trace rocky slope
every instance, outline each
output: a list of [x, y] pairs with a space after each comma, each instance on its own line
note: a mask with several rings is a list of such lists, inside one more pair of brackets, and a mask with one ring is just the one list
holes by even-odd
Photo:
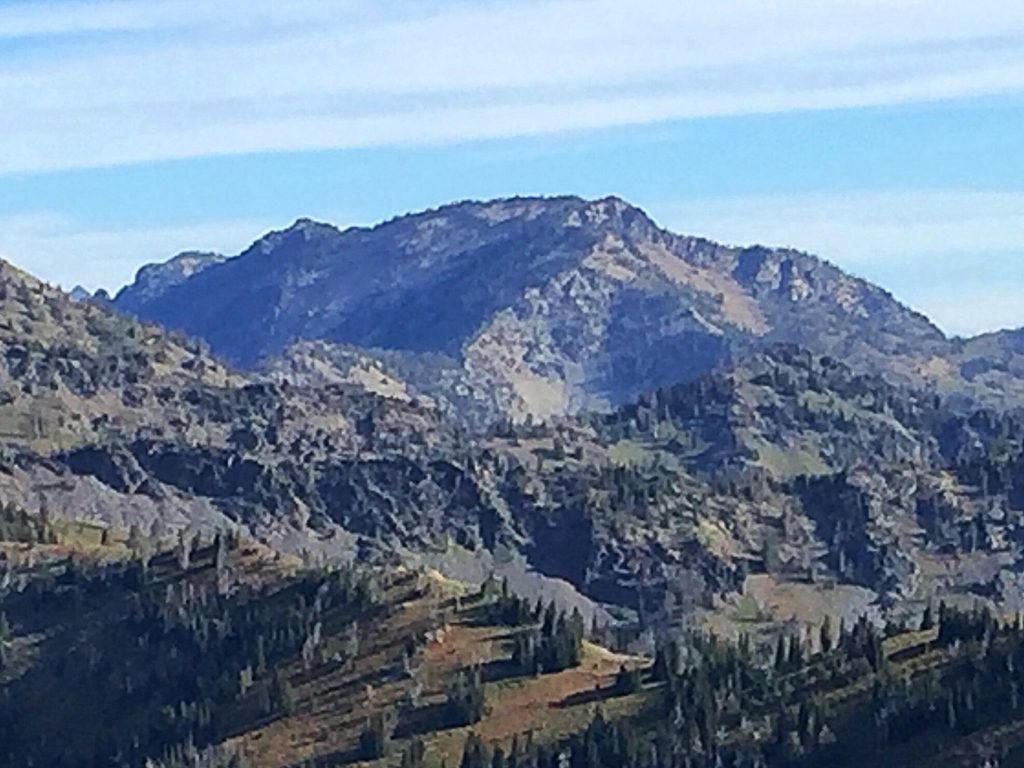
[[121, 429], [141, 429], [148, 425], [164, 426], [173, 421], [183, 391], [190, 387], [234, 388], [245, 380], [205, 353], [202, 345], [124, 318], [89, 302], [74, 301], [59, 291], [0, 261], [0, 433], [4, 440], [44, 451], [92, 440], [113, 422]]
[[74, 478], [85, 478], [130, 504], [182, 498], [252, 529], [336, 553], [382, 546], [449, 570], [468, 558], [489, 567], [520, 561], [546, 577], [564, 580], [594, 600], [643, 612], [648, 621], [678, 618], [715, 605], [716, 596], [739, 592], [750, 572], [798, 582], [859, 585], [892, 604], [914, 605], [937, 595], [984, 596], [1009, 606], [1015, 598], [1024, 530], [1023, 427], [1010, 417], [981, 413], [966, 419], [946, 409], [935, 397], [901, 389], [796, 348], [771, 348], [733, 369], [652, 394], [609, 415], [566, 420], [555, 426], [505, 426], [482, 442], [467, 438], [433, 411], [400, 399], [354, 395], [325, 399], [325, 411], [356, 415], [354, 435], [303, 433], [287, 439], [287, 411], [297, 394], [250, 386], [238, 407], [248, 425], [225, 443], [188, 444], [170, 437], [116, 441], [82, 447], [50, 458]]
[[[302, 500], [288, 495], [271, 475], [285, 458], [297, 465], [314, 454], [353, 457], [367, 451], [398, 452], [411, 457], [454, 445], [456, 432], [443, 426], [435, 410], [365, 394], [364, 387], [339, 385], [308, 390], [247, 377], [210, 358], [203, 345], [123, 317], [90, 301], [77, 301], [6, 264], [0, 262], [0, 439], [4, 443], [0, 487], [3, 500], [31, 513], [90, 518], [125, 527], [134, 525], [208, 529], [239, 524], [275, 537], [283, 545], [304, 546], [317, 536], [308, 524], [309, 510]], [[252, 462], [252, 456], [266, 457], [263, 466]]]
[[[687, 380], [774, 342], [793, 342], [897, 379], [959, 392], [963, 383], [951, 342], [925, 318], [903, 306], [883, 290], [811, 256], [788, 250], [728, 247], [662, 230], [642, 211], [616, 198], [591, 201], [567, 197], [515, 199], [459, 204], [396, 219], [371, 229], [340, 229], [307, 220], [266, 236], [240, 255], [153, 290], [145, 278], [119, 295], [116, 308], [208, 341], [214, 352], [247, 368], [282, 353], [296, 341], [314, 341], [386, 351], [388, 373], [460, 412], [525, 419], [617, 405], [653, 388]], [[328, 366], [336, 354], [321, 343], [314, 351]], [[437, 360], [443, 359], [444, 385], [437, 384]], [[990, 388], [979, 385], [970, 394], [984, 397]]]
[[157, 299], [167, 291], [208, 268], [225, 261], [226, 257], [217, 253], [192, 251], [179, 254], [164, 263], [146, 265], [137, 272], [133, 283], [121, 289], [115, 297], [118, 308], [127, 313], [137, 313], [148, 304]]
[[[497, 567], [543, 593], [551, 591], [586, 606], [575, 589], [527, 572], [524, 531], [504, 501], [499, 486], [512, 463], [480, 447], [427, 402], [383, 386], [380, 393], [369, 392], [380, 382], [372, 365], [354, 364], [354, 381], [324, 380], [313, 386], [295, 385], [288, 376], [255, 378], [231, 370], [207, 355], [201, 345], [123, 317], [91, 301], [77, 301], [5, 264], [0, 264], [0, 425], [0, 504], [37, 518], [68, 518], [166, 536], [182, 531], [241, 529], [284, 552], [316, 552], [333, 557], [435, 557], [437, 567], [455, 567], [483, 578]], [[499, 543], [515, 556], [494, 562]]]
[[[458, 306], [440, 325], [417, 321], [419, 348], [374, 352], [317, 341], [296, 345], [258, 374], [232, 372], [196, 344], [86, 302], [77, 302], [9, 267], [0, 266], [0, 381], [4, 452], [0, 466], [0, 497], [25, 512], [91, 517], [121, 526], [241, 527], [281, 550], [318, 549], [335, 555], [399, 553], [445, 570], [510, 568], [564, 581], [589, 598], [665, 619], [691, 614], [739, 591], [752, 571], [791, 581], [854, 585], [895, 604], [926, 600], [931, 594], [974, 595], [1012, 603], [1021, 570], [1024, 429], [1016, 418], [992, 411], [965, 414], [934, 393], [911, 386], [923, 375], [906, 362], [951, 349], [965, 360], [1015, 350], [1012, 337], [955, 344], [881, 292], [807, 256], [760, 250], [735, 251], [671, 235], [620, 202], [563, 200], [456, 206], [446, 215], [476, 220], [475, 226], [435, 225], [436, 212], [372, 230], [341, 233], [308, 223], [271, 238], [246, 256], [209, 267], [159, 295], [189, 297], [194, 281], [233, 279], [237, 268], [290, 275], [293, 295], [330, 285], [296, 266], [308, 263], [302, 249], [319, 242], [322, 274], [338, 274], [337, 238], [378, 239], [392, 227], [411, 227], [438, 247], [404, 241], [400, 257], [363, 258], [360, 269], [382, 280], [415, 252], [430, 265], [402, 275], [410, 318], [427, 309], [414, 301], [439, 269], [463, 288], [437, 310]], [[597, 415], [562, 416], [531, 424], [504, 418], [486, 433], [468, 431], [447, 414], [490, 392], [510, 416], [529, 414], [500, 399], [524, 382], [507, 376], [544, 359], [546, 375], [577, 388], [576, 406], [623, 397], [649, 375], [682, 379]], [[500, 300], [480, 289], [479, 274], [518, 236], [534, 268]], [[359, 279], [316, 322], [355, 320], [345, 303], [388, 319], [385, 296]], [[771, 340], [788, 335], [839, 349], [844, 361]], [[391, 332], [366, 320], [367, 341], [382, 344], [403, 328], [396, 308]], [[460, 349], [448, 346], [453, 322], [471, 315], [475, 308]], [[546, 331], [521, 347], [504, 343], [529, 328]], [[601, 288], [573, 294], [584, 272]], [[273, 255], [291, 239], [296, 250], [290, 262]], [[280, 319], [298, 310], [286, 301], [271, 312]], [[575, 264], [583, 242], [590, 242], [587, 266]], [[517, 307], [488, 314], [505, 300]], [[530, 239], [543, 226], [550, 241]], [[709, 355], [684, 355], [708, 344]], [[728, 365], [693, 376], [718, 361]]]
[[663, 471], [667, 467], [681, 467], [708, 483], [712, 492], [703, 500], [706, 541], [757, 568], [797, 578], [861, 584], [893, 599], [995, 590], [1014, 605], [1024, 531], [1024, 505], [1017, 484], [1021, 447], [1021, 423], [1015, 417], [984, 411], [961, 417], [935, 396], [889, 385], [881, 377], [855, 374], [847, 366], [790, 346], [753, 356], [737, 368], [657, 392], [594, 422], [612, 461]]

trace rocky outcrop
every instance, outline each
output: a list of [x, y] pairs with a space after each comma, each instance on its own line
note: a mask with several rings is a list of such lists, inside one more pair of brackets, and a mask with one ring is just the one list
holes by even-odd
[[[953, 343], [883, 292], [811, 257], [787, 251], [727, 248], [665, 232], [624, 202], [565, 199], [458, 205], [366, 230], [341, 231], [308, 221], [264, 239], [242, 257], [206, 268], [185, 280], [154, 281], [156, 302], [167, 310], [186, 300], [196, 323], [218, 322], [216, 343], [229, 350], [242, 339], [287, 352], [254, 374], [229, 369], [200, 343], [111, 312], [93, 300], [77, 302], [3, 264], [0, 268], [0, 501], [31, 512], [80, 516], [123, 527], [238, 527], [284, 551], [316, 550], [343, 557], [369, 552], [428, 559], [435, 567], [515, 563], [656, 620], [719, 604], [753, 573], [809, 584], [847, 582], [895, 604], [949, 593], [995, 600], [1014, 586], [1024, 550], [1024, 427], [1014, 416], [994, 411], [962, 412], [970, 392], [953, 405], [917, 360], [963, 360], [958, 375], [983, 387], [1013, 372], [1013, 337]], [[326, 341], [292, 342], [299, 332], [378, 345], [370, 349]], [[836, 351], [831, 356], [779, 340], [789, 337]], [[616, 406], [651, 381], [671, 382]]]
[[217, 253], [192, 251], [179, 254], [166, 262], [143, 266], [137, 273], [133, 283], [120, 290], [114, 298], [116, 305], [121, 311], [131, 314], [136, 314], [149, 303], [156, 300], [172, 288], [209, 268], [225, 261], [227, 257]]

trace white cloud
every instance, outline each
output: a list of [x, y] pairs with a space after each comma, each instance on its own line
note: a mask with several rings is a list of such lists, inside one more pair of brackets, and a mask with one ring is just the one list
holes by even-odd
[[900, 191], [721, 197], [672, 202], [651, 208], [662, 223], [674, 230], [734, 244], [759, 244], [793, 248], [814, 253], [886, 287], [898, 297], [928, 315], [949, 333], [966, 335], [1024, 324], [1024, 216], [1024, 193], [965, 190], [908, 190]]
[[0, 257], [42, 279], [69, 289], [79, 284], [94, 290], [100, 287], [115, 288], [131, 281], [135, 272], [142, 264], [166, 260], [176, 253], [187, 250], [217, 251], [228, 254], [236, 254], [272, 227], [268, 222], [254, 219], [242, 219], [108, 230], [87, 228], [63, 216], [45, 213], [0, 217]]
[[[371, 0], [271, 2], [267, 0], [109, 0], [105, 2], [19, 3], [0, 8], [0, 172], [45, 170], [239, 152], [444, 142], [567, 131], [704, 116], [901, 103], [1024, 90], [1024, 6], [1002, 0], [951, 0], [938, 6], [924, 0], [835, 0], [828, 2], [742, 0], [703, 4], [666, 0], [538, 0], [372, 4]], [[39, 46], [6, 46], [4, 38], [42, 40]]]
[[205, 0], [33, 0], [29, 2], [9, 3], [0, 10], [0, 40], [47, 36], [77, 35], [92, 33], [199, 30], [210, 27], [235, 30], [249, 28], [258, 25], [295, 23], [312, 24], [350, 12], [355, 4], [344, 0], [291, 0], [287, 4], [270, 0], [248, 0], [243, 7], [237, 2], [209, 2]]
[[856, 268], [872, 267], [893, 258], [941, 254], [966, 257], [995, 251], [1024, 250], [1024, 193], [963, 190], [882, 191], [828, 192], [813, 194], [798, 194], [707, 197], [661, 205], [655, 209], [667, 225], [681, 231], [739, 244], [759, 243], [781, 247], [789, 246], [814, 252]]

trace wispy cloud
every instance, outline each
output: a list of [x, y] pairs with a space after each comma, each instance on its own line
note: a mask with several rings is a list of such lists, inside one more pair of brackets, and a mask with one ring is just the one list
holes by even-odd
[[759, 244], [791, 247], [814, 253], [892, 290], [901, 299], [925, 313], [950, 333], [965, 335], [1024, 325], [1024, 312], [1019, 297], [1024, 294], [1024, 193], [965, 190], [907, 190], [899, 191], [701, 198], [655, 206], [653, 210], [663, 223], [673, 229], [734, 244]]
[[559, 132], [705, 116], [874, 105], [1024, 91], [1024, 5], [997, 0], [953, 0], [937, 5], [923, 0], [834, 0], [828, 2], [741, 0], [719, 3], [640, 0], [626, 5], [616, 0], [455, 0], [382, 4], [363, 0], [218, 0], [108, 0], [101, 2], [16, 2], [0, 8], [0, 172], [49, 170], [228, 153], [455, 141]]

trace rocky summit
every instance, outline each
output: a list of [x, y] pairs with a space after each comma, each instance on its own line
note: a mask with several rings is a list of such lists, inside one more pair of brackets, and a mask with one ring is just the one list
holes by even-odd
[[666, 231], [641, 210], [617, 198], [594, 200], [565, 197], [466, 202], [399, 218], [372, 228], [337, 228], [305, 219], [262, 238], [237, 257], [209, 262], [189, 276], [168, 264], [174, 279], [153, 281], [151, 266], [115, 299], [117, 309], [207, 341], [214, 353], [247, 369], [284, 355], [305, 360], [298, 368], [348, 366], [344, 358], [352, 348], [377, 358], [387, 373], [420, 393], [451, 405], [454, 413], [523, 420], [614, 407], [652, 389], [691, 379], [773, 343], [795, 343], [904, 382], [985, 403], [1021, 393], [1014, 377], [985, 376], [928, 319], [897, 302], [888, 292], [805, 253], [761, 247], [736, 248]]

